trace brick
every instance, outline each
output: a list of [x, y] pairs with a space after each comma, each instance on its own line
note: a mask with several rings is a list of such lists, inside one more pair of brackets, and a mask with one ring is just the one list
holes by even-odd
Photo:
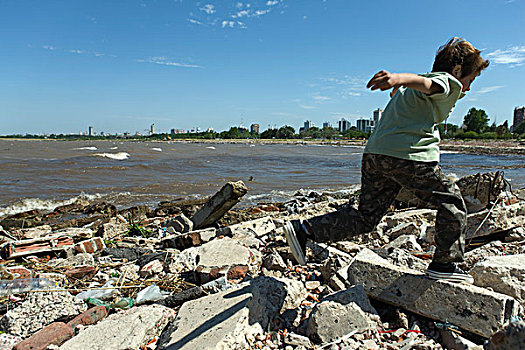
[[107, 309], [103, 306], [96, 306], [92, 308], [77, 316], [66, 324], [73, 330], [79, 325], [88, 326], [96, 323], [104, 318], [107, 314]]
[[13, 349], [16, 350], [42, 350], [46, 349], [49, 345], [60, 345], [69, 339], [73, 337], [74, 334], [72, 329], [63, 322], [56, 322], [47, 326], [36, 333], [29, 338], [16, 345]]
[[13, 274], [17, 274], [20, 276], [16, 278], [24, 279], [33, 278], [34, 276], [34, 272], [22, 266], [15, 266], [11, 267], [7, 267], [8, 272]]
[[106, 247], [101, 237], [97, 237], [84, 241], [80, 242], [75, 245], [75, 250], [79, 253], [94, 253], [100, 251]]
[[93, 266], [80, 266], [67, 270], [64, 274], [69, 278], [71, 278], [79, 280], [88, 280], [92, 278], [96, 273], [96, 268]]
[[9, 259], [17, 258], [25, 256], [58, 251], [62, 251], [74, 245], [73, 239], [69, 236], [52, 236], [50, 237], [40, 238], [16, 241], [17, 242], [8, 242], [1, 247], [1, 251], [4, 258]]

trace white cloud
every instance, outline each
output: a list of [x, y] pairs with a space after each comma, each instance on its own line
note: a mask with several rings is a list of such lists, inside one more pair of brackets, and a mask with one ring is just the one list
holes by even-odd
[[518, 66], [522, 65], [525, 61], [525, 46], [515, 46], [507, 49], [501, 50], [503, 49], [498, 49], [494, 51], [487, 54], [486, 57], [490, 60], [496, 64], [507, 64], [513, 66]]
[[272, 6], [277, 4], [280, 2], [276, 0], [273, 1], [267, 1], [266, 5], [268, 6]]
[[485, 87], [478, 90], [477, 93], [480, 94], [486, 94], [495, 91], [504, 87], [505, 86], [488, 86], [490, 87]]
[[55, 47], [54, 47], [50, 45], [45, 45], [41, 47], [44, 49], [51, 50], [55, 50]]
[[72, 50], [68, 50], [68, 52], [78, 54], [82, 54], [86, 53], [85, 51], [81, 50], [74, 49]]
[[352, 96], [361, 96], [361, 93], [355, 92], [351, 92], [350, 90], [347, 94], [347, 95]]
[[311, 97], [316, 101], [322, 102], [324, 101], [328, 101], [332, 100], [332, 98], [325, 96], [319, 95], [315, 95]]
[[210, 4], [207, 4], [200, 8], [200, 10], [205, 12], [209, 15], [214, 14], [216, 11], [214, 5]]
[[172, 66], [186, 68], [203, 68], [202, 66], [171, 61], [167, 58], [165, 57], [162, 56], [158, 57], [152, 57], [148, 59], [139, 59], [135, 61], [140, 62], [149, 63], [168, 66]]
[[234, 28], [235, 22], [233, 21], [222, 21], [222, 28], [228, 27], [230, 28]]
[[188, 23], [189, 22], [193, 24], [201, 25], [205, 25], [205, 24], [197, 20], [193, 19], [189, 18], [191, 19], [188, 19]]
[[237, 14], [232, 15], [232, 18], [240, 18], [249, 16], [250, 12], [247, 10], [243, 10], [236, 13]]
[[267, 10], [259, 10], [255, 11], [254, 16], [256, 16], [256, 17], [264, 15], [270, 12], [270, 9], [265, 9]]
[[312, 106], [300, 104], [299, 106], [303, 109], [312, 110], [312, 109], [316, 109], [316, 107], [314, 106]]

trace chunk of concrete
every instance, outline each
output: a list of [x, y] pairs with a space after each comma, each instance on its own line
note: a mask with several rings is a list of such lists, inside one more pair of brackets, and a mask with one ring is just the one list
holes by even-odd
[[521, 202], [505, 206], [500, 206], [467, 215], [466, 239], [477, 237], [487, 236], [496, 232], [508, 230], [516, 227], [525, 226], [525, 201], [519, 201]]
[[241, 278], [245, 276], [232, 276], [230, 274], [240, 269], [244, 271], [243, 275], [249, 271], [256, 272], [257, 268], [261, 263], [261, 256], [260, 252], [251, 250], [233, 239], [227, 237], [213, 240], [199, 247], [198, 260], [198, 265], [196, 269], [196, 278], [201, 284], [227, 274], [229, 279]]
[[250, 348], [247, 337], [262, 334], [274, 317], [280, 313], [283, 309], [297, 307], [301, 301], [290, 288], [295, 288], [295, 281], [265, 277], [259, 277], [248, 283], [243, 283], [236, 288], [184, 303], [181, 308], [175, 321], [164, 331], [159, 340], [158, 349], [241, 349]]
[[217, 230], [214, 228], [206, 228], [208, 229], [197, 230], [181, 234], [169, 236], [163, 239], [160, 243], [166, 248], [174, 248], [182, 250], [192, 247], [198, 246], [210, 241], [217, 236]]
[[199, 229], [211, 225], [217, 221], [229, 210], [240, 201], [243, 196], [247, 193], [247, 188], [241, 180], [237, 182], [229, 182], [222, 187], [216, 194], [207, 201], [202, 208], [195, 213], [191, 219], [194, 224], [194, 228]]
[[0, 319], [0, 328], [8, 333], [26, 338], [38, 331], [43, 327], [48, 325], [56, 321], [71, 318], [85, 311], [87, 307], [83, 301], [66, 292], [47, 292], [43, 293], [30, 293], [24, 301], [20, 305], [9, 311]]
[[147, 306], [134, 307], [128, 310], [111, 315], [97, 324], [87, 328], [61, 346], [60, 350], [81, 350], [85, 349], [96, 350], [114, 349], [117, 350], [134, 350], [140, 348], [148, 343], [152, 339], [160, 334], [165, 327], [175, 316], [175, 311], [160, 305], [151, 305]]
[[238, 235], [249, 234], [254, 236], [258, 238], [262, 237], [275, 230], [276, 226], [274, 222], [271, 217], [265, 217], [256, 219], [239, 223], [239, 224], [232, 225], [222, 228], [218, 231], [218, 235], [232, 236], [234, 237]]
[[514, 298], [472, 285], [451, 283], [443, 281], [436, 281], [426, 278], [421, 272], [393, 265], [370, 250], [364, 248], [354, 259], [347, 269], [348, 281], [352, 284], [362, 284], [367, 294], [371, 297], [432, 319], [449, 322], [473, 333], [488, 337], [509, 322], [511, 318], [519, 313], [519, 304]]
[[330, 295], [324, 298], [322, 302], [315, 305], [313, 309], [307, 324], [307, 335], [311, 338], [321, 343], [330, 342], [353, 331], [363, 331], [377, 328], [380, 321], [379, 316], [376, 311], [372, 306], [362, 286], [358, 285], [350, 288]]
[[515, 298], [522, 303], [525, 303], [525, 254], [519, 254], [515, 255], [495, 256], [488, 257], [483, 261], [477, 263], [470, 272], [474, 279], [474, 284], [481, 287], [489, 287], [497, 292], [511, 296]]
[[194, 226], [193, 222], [183, 214], [180, 214], [165, 224], [166, 227], [172, 227], [176, 232], [185, 233], [192, 231]]
[[418, 242], [417, 241], [415, 236], [413, 235], [402, 235], [395, 239], [386, 246], [384, 247], [387, 251], [388, 250], [392, 248], [397, 248], [404, 249], [410, 251], [421, 251], [422, 249]]

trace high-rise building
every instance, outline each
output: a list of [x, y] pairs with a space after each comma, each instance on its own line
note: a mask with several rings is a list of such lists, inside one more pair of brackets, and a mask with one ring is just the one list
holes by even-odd
[[377, 108], [379, 109], [373, 111], [373, 117], [374, 125], [378, 125], [377, 124], [381, 118], [383, 111], [381, 108]]
[[254, 133], [258, 133], [256, 134], [260, 133], [260, 125], [258, 124], [251, 124], [250, 129], [251, 132]]
[[343, 132], [351, 128], [351, 125], [349, 121], [343, 118], [338, 122], [338, 130], [341, 132]]
[[514, 130], [518, 125], [525, 121], [525, 107], [517, 107], [514, 109], [513, 122], [512, 129]]
[[304, 126], [303, 129], [306, 130], [310, 129], [310, 128], [314, 127], [314, 123], [312, 121], [308, 120], [304, 122]]
[[357, 125], [356, 127], [358, 131], [368, 132], [372, 132], [374, 127], [374, 120], [370, 119], [358, 119], [357, 121]]
[[93, 127], [94, 126], [89, 126], [88, 129], [88, 136], [94, 136]]
[[323, 128], [332, 128], [332, 124], [329, 122], [324, 122], [323, 124]]
[[151, 124], [150, 129], [150, 135], [154, 135], [155, 133], [155, 124]]

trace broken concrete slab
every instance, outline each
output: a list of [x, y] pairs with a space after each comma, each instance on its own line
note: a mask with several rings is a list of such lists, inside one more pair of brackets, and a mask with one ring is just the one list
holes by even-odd
[[60, 347], [61, 350], [81, 350], [85, 349], [96, 350], [114, 349], [123, 350], [134, 350], [143, 347], [152, 339], [160, 334], [165, 327], [175, 316], [175, 311], [160, 305], [149, 305], [145, 306], [135, 307], [128, 310], [111, 315], [95, 325], [88, 327]]
[[387, 250], [395, 248], [404, 249], [410, 251], [422, 251], [422, 249], [420, 245], [417, 241], [416, 236], [412, 235], [401, 235], [392, 241], [387, 245], [383, 249]]
[[38, 226], [29, 228], [13, 230], [12, 233], [15, 237], [18, 237], [22, 239], [32, 239], [44, 237], [49, 235], [53, 232], [51, 226], [47, 225], [40, 225], [42, 226]]
[[168, 221], [163, 225], [168, 228], [172, 228], [177, 232], [182, 233], [186, 233], [192, 231], [193, 231], [194, 225], [193, 221], [192, 221], [183, 214], [181, 214]]
[[300, 290], [295, 281], [265, 277], [259, 277], [248, 283], [244, 283], [235, 288], [195, 300], [184, 303], [179, 312], [176, 319], [162, 334], [157, 349], [240, 349], [251, 348], [247, 339], [263, 332], [275, 316], [284, 309], [297, 307], [301, 302], [293, 288]]
[[46, 292], [44, 293], [30, 293], [27, 297], [20, 305], [9, 311], [0, 319], [0, 328], [8, 333], [26, 338], [39, 330], [44, 326], [48, 325], [58, 320], [74, 317], [87, 309], [86, 303], [67, 292]]
[[[217, 278], [223, 275], [228, 275], [229, 279], [243, 278], [245, 274], [249, 271], [255, 272], [262, 262], [261, 254], [257, 251], [249, 249], [237, 241], [228, 237], [224, 237], [226, 238], [213, 240], [199, 247], [198, 260], [198, 265], [195, 270], [196, 274], [196, 278], [201, 284]], [[238, 272], [242, 276], [237, 276]]]
[[470, 273], [474, 278], [474, 284], [481, 287], [491, 287], [494, 291], [514, 297], [520, 302], [525, 304], [525, 254], [518, 254], [516, 255], [494, 256], [488, 257], [474, 266]]
[[81, 253], [74, 256], [64, 259], [54, 259], [47, 261], [47, 265], [51, 267], [70, 267], [83, 266], [87, 265], [91, 266], [95, 265], [95, 263], [93, 255], [88, 253]]
[[271, 217], [263, 217], [260, 218], [225, 227], [218, 230], [218, 235], [230, 236], [234, 237], [238, 235], [249, 234], [255, 237], [259, 238], [264, 236], [268, 234], [276, 229], [276, 225]]
[[236, 182], [229, 182], [223, 186], [220, 190], [205, 203], [203, 207], [196, 212], [191, 219], [194, 224], [194, 228], [197, 229], [203, 228], [211, 225], [221, 218], [224, 214], [240, 201], [243, 196], [247, 193], [247, 188], [241, 180]]
[[468, 215], [467, 218], [466, 239], [480, 237], [492, 234], [496, 232], [508, 230], [520, 226], [525, 226], [525, 201], [521, 201], [511, 205], [503, 206], [499, 206]]
[[217, 236], [217, 230], [214, 228], [206, 228], [208, 229], [197, 230], [181, 234], [172, 235], [164, 238], [161, 242], [162, 246], [166, 248], [174, 248], [182, 250], [192, 247], [198, 246], [210, 241]]
[[72, 227], [68, 227], [70, 228], [65, 228], [55, 231], [54, 234], [66, 235], [78, 240], [83, 239], [89, 239], [94, 237], [94, 233], [92, 229], [90, 228]]
[[370, 250], [364, 248], [354, 259], [347, 269], [348, 281], [352, 284], [361, 284], [369, 296], [384, 302], [404, 308], [409, 311], [437, 320], [446, 321], [473, 333], [488, 337], [509, 322], [511, 317], [516, 316], [519, 311], [519, 304], [514, 298], [471, 285], [463, 284], [457, 284], [441, 281], [436, 281], [426, 278], [421, 272], [393, 265]]
[[358, 285], [342, 291], [329, 295], [314, 307], [307, 323], [307, 335], [321, 344], [332, 341], [353, 331], [364, 331], [370, 329], [376, 329], [380, 320], [376, 310], [372, 306], [362, 286]]

